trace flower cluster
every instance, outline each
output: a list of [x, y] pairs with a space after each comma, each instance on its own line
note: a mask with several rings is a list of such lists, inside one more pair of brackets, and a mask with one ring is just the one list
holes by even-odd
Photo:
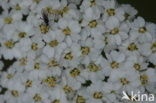
[[[121, 99], [122, 95], [122, 91], [126, 91], [129, 95], [131, 91], [141, 91], [141, 93], [156, 93], [156, 25], [146, 21], [141, 17], [137, 17], [137, 10], [127, 4], [123, 4], [121, 5], [117, 4], [115, 0], [0, 0], [0, 78], [0, 102], [3, 103], [124, 103]], [[7, 62], [11, 62], [10, 66]]]

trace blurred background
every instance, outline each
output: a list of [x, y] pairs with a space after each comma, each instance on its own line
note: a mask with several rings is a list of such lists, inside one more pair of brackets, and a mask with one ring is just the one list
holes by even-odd
[[133, 7], [137, 9], [138, 13], [138, 15], [143, 17], [146, 21], [156, 23], [156, 0], [118, 0], [116, 1], [120, 4], [129, 4], [133, 6]]

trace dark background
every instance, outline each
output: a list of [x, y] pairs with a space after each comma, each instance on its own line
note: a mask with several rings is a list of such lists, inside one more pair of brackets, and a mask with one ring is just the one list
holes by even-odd
[[133, 6], [133, 7], [137, 9], [139, 17], [140, 16], [141, 16], [147, 21], [156, 23], [156, 0], [118, 0], [116, 1], [120, 4], [129, 4]]

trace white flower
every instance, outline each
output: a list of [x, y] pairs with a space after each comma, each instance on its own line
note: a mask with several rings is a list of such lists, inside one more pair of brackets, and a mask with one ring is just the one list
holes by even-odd
[[110, 102], [116, 101], [117, 97], [117, 94], [116, 94], [118, 91], [120, 87], [118, 84], [115, 84], [111, 82], [105, 82], [103, 88], [103, 89], [105, 93], [105, 94], [109, 95], [107, 97], [109, 102], [112, 101]]
[[84, 13], [84, 19], [91, 21], [92, 20], [96, 20], [100, 18], [100, 13], [101, 15], [100, 9], [96, 6], [92, 7], [90, 7], [85, 10]]
[[[1, 74], [0, 84], [4, 87], [8, 87], [8, 82], [12, 81], [11, 80], [11, 78], [12, 80], [15, 73], [15, 69], [14, 71], [12, 70], [11, 70], [5, 73]], [[10, 69], [12, 69], [11, 67]]]
[[66, 96], [64, 92], [60, 87], [56, 87], [51, 93], [50, 91], [51, 95], [50, 93], [50, 98], [51, 102], [57, 102], [55, 101], [59, 102], [64, 103], [69, 103], [67, 100]]
[[21, 101], [21, 95], [19, 94], [23, 94], [23, 92], [19, 92], [16, 90], [11, 90], [7, 91], [3, 96], [3, 97], [2, 101], [4, 98], [5, 102], [9, 102], [16, 103], [19, 101]]
[[25, 58], [24, 56], [23, 58], [19, 59], [21, 60], [16, 62], [18, 63], [14, 63], [15, 65], [15, 67], [24, 68], [22, 69], [29, 72], [33, 70], [38, 70], [44, 68], [45, 68], [45, 66], [41, 64], [41, 60], [39, 60], [39, 58], [30, 59], [30, 57]]
[[2, 103], [3, 102], [6, 101], [4, 99], [4, 95], [0, 95], [0, 99]]
[[[81, 45], [80, 51], [81, 49], [81, 57], [80, 55], [81, 61], [79, 62], [82, 62], [84, 64], [89, 64], [90, 60], [90, 57], [93, 56], [91, 53], [92, 52], [94, 48], [93, 47], [93, 40], [91, 38], [85, 37], [84, 36], [82, 33], [82, 37], [84, 40], [81, 39], [80, 45], [81, 43], [80, 47]], [[83, 33], [88, 34], [86, 32]], [[87, 35], [86, 34], [86, 36], [87, 36]], [[94, 55], [95, 57], [95, 54]]]
[[22, 55], [26, 55], [26, 54], [30, 49], [31, 51], [31, 47], [32, 41], [30, 38], [24, 38], [22, 39], [14, 46], [19, 49], [16, 50], [20, 50], [19, 51], [21, 55], [22, 57]]
[[17, 46], [16, 48], [16, 41], [10, 40], [2, 40], [4, 41], [0, 41], [2, 45], [0, 48], [2, 48], [0, 50], [0, 54], [2, 54], [5, 59], [10, 59], [10, 60], [16, 57], [17, 58], [19, 58], [21, 55], [21, 53], [19, 49], [18, 48]]
[[[33, 87], [29, 88], [28, 88], [26, 92], [27, 92], [23, 97], [24, 100], [34, 102], [42, 102], [44, 100], [48, 99], [48, 93], [49, 92], [45, 89], [46, 88], [38, 84], [34, 85]], [[42, 91], [46, 91], [47, 93], [46, 93]], [[37, 86], [38, 85], [40, 86]]]
[[[10, 90], [18, 90], [20, 92], [24, 92], [25, 88], [26, 87], [22, 84], [20, 78], [18, 81], [17, 77], [14, 77], [14, 79], [12, 81], [8, 82], [8, 87], [6, 87]], [[19, 77], [18, 78], [21, 76], [19, 75], [18, 74]], [[13, 84], [16, 83], [16, 85]]]
[[48, 46], [43, 49], [43, 53], [50, 57], [53, 57], [54, 55], [54, 48], [52, 48], [49, 46]]
[[[15, 33], [16, 29], [15, 27], [14, 29], [15, 24], [12, 24], [8, 25], [4, 25], [2, 30], [1, 34], [0, 34], [3, 39], [4, 41], [4, 39], [9, 40], [9, 39], [18, 40], [15, 38], [16, 32]], [[9, 30], [8, 31], [8, 29], [9, 29]]]
[[105, 75], [106, 70], [103, 66], [102, 68], [103, 65], [101, 64], [104, 62], [102, 58], [103, 57], [97, 57], [99, 58], [94, 61], [90, 61], [88, 65], [87, 63], [84, 68], [86, 69], [82, 71], [84, 72], [80, 73], [83, 75], [84, 78], [85, 76], [86, 80], [91, 80], [93, 82], [101, 81], [105, 79], [105, 77], [106, 73]]
[[84, 71], [82, 69], [84, 68], [76, 67], [74, 68], [70, 68], [66, 70], [64, 75], [65, 75], [67, 85], [71, 86], [74, 90], [77, 90], [81, 88], [81, 83], [85, 82], [85, 81], [81, 73]]
[[146, 42], [150, 42], [152, 40], [152, 36], [146, 25], [147, 25], [147, 24], [143, 18], [142, 17], [138, 17], [138, 18], [134, 20], [134, 21], [131, 25], [130, 39], [131, 37], [133, 40], [137, 40], [141, 43]]
[[131, 19], [133, 19], [136, 15], [138, 12], [135, 8], [128, 4], [122, 4], [121, 6], [121, 10], [122, 8], [125, 12], [125, 14], [124, 15], [126, 20]]
[[38, 13], [41, 13], [42, 9], [48, 7], [52, 7], [52, 9], [57, 9], [61, 7], [62, 6], [60, 2], [56, 0], [51, 0], [53, 1], [47, 0], [43, 1], [40, 1], [36, 8], [35, 8]]
[[103, 4], [105, 9], [104, 8], [103, 19], [102, 17], [103, 21], [107, 21], [108, 18], [112, 16], [117, 18], [119, 21], [123, 21], [125, 17], [124, 18], [124, 13], [125, 13], [123, 9], [124, 8], [119, 8], [118, 9], [117, 4], [115, 0], [106, 0], [106, 2], [105, 0]]
[[97, 84], [92, 84], [91, 86], [87, 88], [86, 92], [89, 93], [86, 95], [89, 95], [88, 102], [89, 103], [103, 103], [101, 102], [105, 100], [105, 95], [104, 97], [105, 93], [103, 89], [104, 83], [100, 82], [95, 83]]
[[123, 52], [127, 55], [138, 55], [141, 53], [139, 52], [141, 48], [140, 44], [136, 41], [129, 39], [128, 39], [124, 41], [123, 42], [121, 45], [120, 47], [119, 45], [119, 50]]
[[155, 45], [156, 43], [154, 39], [153, 41], [150, 42], [152, 43], [145, 43], [140, 45], [140, 50], [139, 50], [141, 54], [147, 57], [149, 61], [155, 64], [156, 64], [155, 60], [156, 54], [155, 55], [156, 46]]
[[33, 26], [31, 24], [27, 23], [23, 22], [25, 23], [21, 22], [16, 24], [17, 26], [16, 25], [16, 30], [14, 34], [15, 34], [15, 36], [17, 39], [18, 40], [22, 38], [24, 38], [29, 37], [34, 35], [34, 33], [32, 33], [33, 29]]
[[105, 47], [104, 36], [103, 35], [100, 35], [96, 36], [93, 40], [94, 44], [94, 48], [100, 50], [104, 48]]
[[155, 37], [156, 29], [156, 24], [152, 23], [148, 23], [147, 22], [146, 27], [148, 31], [152, 36], [152, 38], [155, 38], [156, 36]]
[[141, 73], [140, 72], [140, 76], [138, 78], [140, 82], [137, 83], [140, 83], [141, 87], [145, 88], [145, 89], [153, 92], [154, 94], [155, 90], [155, 86], [153, 85], [156, 83], [155, 79], [156, 80], [155, 76], [156, 72], [153, 68], [147, 68], [147, 70]]
[[60, 62], [63, 66], [68, 67], [68, 66], [72, 67], [76, 67], [79, 63], [78, 61], [80, 61], [81, 52], [80, 49], [80, 45], [76, 44], [78, 43], [74, 43], [70, 46], [72, 47], [68, 47], [64, 50], [60, 59]]
[[119, 70], [115, 70], [111, 72], [110, 79], [109, 78], [110, 82], [116, 83], [115, 84], [119, 86], [120, 86], [121, 89], [127, 91], [129, 91], [136, 88], [140, 86], [139, 80], [138, 76], [139, 78], [139, 74], [136, 72], [134, 71], [136, 70], [130, 69], [128, 70], [130, 71], [127, 71], [123, 69], [117, 69]]
[[154, 76], [156, 73], [155, 69], [149, 68], [148, 69], [146, 72], [148, 76], [149, 74], [149, 81], [150, 83], [155, 82], [156, 82], [155, 76]]
[[104, 3], [104, 1], [102, 0], [84, 0], [86, 1], [82, 1], [82, 3], [80, 7], [81, 11], [85, 11], [87, 8], [92, 7], [97, 7], [95, 6], [99, 7], [103, 5]]
[[44, 69], [36, 70], [32, 70], [29, 74], [28, 72], [28, 76], [29, 76], [33, 79], [37, 79], [35, 80], [46, 78], [47, 76], [51, 76], [52, 72], [51, 74], [51, 71], [45, 68]]
[[46, 45], [43, 49], [43, 54], [44, 54], [50, 57], [53, 57], [55, 53], [60, 52], [62, 52], [61, 48], [62, 49], [63, 49], [62, 46], [63, 44], [65, 47], [64, 43], [62, 43], [64, 38], [64, 34], [63, 36], [61, 32], [60, 34], [60, 31], [53, 31], [49, 32], [46, 36], [45, 35], [43, 39], [46, 43]]
[[4, 24], [3, 20], [4, 19], [0, 18], [0, 28], [2, 28]]
[[[40, 59], [40, 63], [39, 61], [41, 67], [39, 68], [42, 68], [42, 65], [45, 69], [49, 69], [51, 72], [51, 74], [55, 76], [55, 75], [60, 76], [61, 75], [61, 71], [63, 68], [59, 62], [59, 60], [54, 57], [54, 58], [47, 57], [46, 55], [42, 55], [39, 59]], [[38, 63], [38, 62], [37, 61], [37, 63]]]
[[69, 35], [73, 37], [75, 37], [77, 33], [78, 34], [81, 30], [79, 23], [76, 21], [72, 20], [65, 18], [67, 19], [63, 18], [61, 19], [60, 19], [58, 23], [59, 27], [62, 31], [63, 34], [65, 35]]
[[106, 56], [108, 59], [109, 60], [103, 59], [103, 62], [102, 60], [101, 65], [104, 70], [104, 74], [107, 76], [109, 76], [112, 71], [117, 69], [121, 69], [123, 67], [125, 59], [125, 55], [126, 54], [115, 51], [111, 51], [111, 53], [110, 54], [106, 54]]
[[[128, 55], [124, 64], [125, 65], [125, 69], [127, 69], [132, 68], [136, 70], [137, 71], [141, 71], [146, 69], [148, 65], [144, 59], [141, 55], [130, 55], [129, 57]], [[128, 67], [129, 68], [127, 68], [127, 67]]]
[[31, 47], [29, 51], [28, 52], [28, 57], [31, 57], [32, 58], [40, 55], [41, 51], [43, 48], [45, 44], [42, 40], [43, 39], [39, 36], [40, 37], [36, 36], [33, 36], [31, 39], [31, 46], [30, 44]]
[[128, 23], [124, 23], [120, 24], [119, 20], [115, 17], [110, 17], [106, 22], [106, 26], [108, 29], [108, 36], [109, 34], [108, 38], [110, 42], [108, 43], [115, 45], [115, 44], [119, 45], [123, 42], [122, 41], [128, 38], [128, 35], [127, 34], [129, 30], [128, 27], [129, 29]]
[[[78, 10], [77, 10], [76, 6], [71, 4], [72, 5], [66, 6], [65, 5], [64, 9], [66, 8], [68, 10], [64, 10], [63, 15], [63, 19], [64, 18], [70, 19], [70, 18], [75, 20], [79, 20], [81, 17], [80, 11]], [[76, 0], [74, 0], [74, 1], [75, 1]], [[78, 0], [78, 1], [79, 1], [80, 0]]]
[[90, 20], [90, 21], [86, 19], [83, 19], [81, 24], [81, 28], [82, 27], [88, 31], [92, 37], [96, 37], [103, 34], [104, 32], [105, 34], [105, 28], [104, 23], [100, 20], [96, 19], [98, 20]]

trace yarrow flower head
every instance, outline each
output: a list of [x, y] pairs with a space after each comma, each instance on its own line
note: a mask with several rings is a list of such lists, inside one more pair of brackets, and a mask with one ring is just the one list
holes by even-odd
[[156, 79], [156, 24], [145, 21], [143, 17], [137, 17], [137, 10], [130, 5], [126, 4], [119, 5], [115, 0], [0, 0], [0, 102], [3, 103], [128, 103], [129, 101], [125, 102], [121, 100], [122, 90], [129, 94], [132, 91], [139, 91], [146, 94], [152, 93], [156, 93], [156, 87], [155, 89]]

